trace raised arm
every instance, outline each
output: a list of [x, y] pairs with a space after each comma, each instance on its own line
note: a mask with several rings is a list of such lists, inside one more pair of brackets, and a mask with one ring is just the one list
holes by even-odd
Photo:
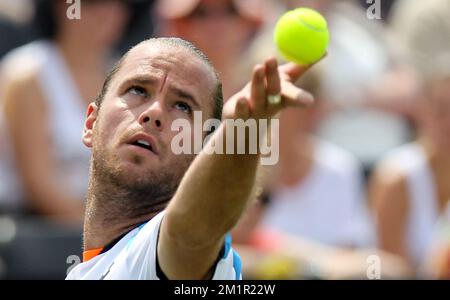
[[[213, 141], [226, 140], [225, 121], [221, 125], [188, 170], [168, 207], [161, 226], [158, 244], [158, 258], [162, 271], [171, 279], [203, 279], [211, 277], [213, 264], [217, 259], [222, 246], [225, 234], [230, 231], [237, 222], [244, 210], [251, 196], [255, 186], [255, 179], [260, 158], [260, 154], [218, 154], [207, 154], [207, 150], [213, 148]], [[229, 99], [224, 108], [223, 119], [256, 119], [270, 119], [278, 113], [283, 107], [294, 106], [300, 107], [314, 103], [310, 94], [298, 88], [293, 84], [308, 68], [292, 64], [288, 64], [278, 67], [276, 59], [269, 59], [262, 65], [258, 65], [254, 68], [251, 81], [245, 88]], [[267, 96], [281, 94], [282, 98], [281, 103], [277, 104], [268, 104]]]

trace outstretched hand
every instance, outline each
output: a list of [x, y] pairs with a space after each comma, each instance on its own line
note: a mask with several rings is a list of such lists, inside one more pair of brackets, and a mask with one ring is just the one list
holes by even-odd
[[275, 115], [282, 109], [286, 107], [301, 107], [308, 106], [314, 103], [314, 97], [309, 93], [299, 88], [294, 83], [313, 65], [301, 66], [293, 63], [289, 63], [279, 66], [275, 58], [271, 58], [266, 60], [263, 65], [256, 65], [253, 70], [251, 81], [240, 91], [232, 96], [226, 103], [223, 110], [223, 119], [247, 119], [251, 118], [258, 119], [266, 119], [271, 118]]

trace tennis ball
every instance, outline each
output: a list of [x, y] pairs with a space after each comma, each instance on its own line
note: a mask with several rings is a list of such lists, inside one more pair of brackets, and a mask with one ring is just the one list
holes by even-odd
[[329, 41], [329, 34], [327, 26], [327, 22], [323, 16], [315, 10], [307, 8], [298, 8], [287, 12], [281, 16], [276, 25], [274, 33], [274, 41], [284, 59], [303, 65], [313, 63], [320, 59], [325, 53], [327, 49]]

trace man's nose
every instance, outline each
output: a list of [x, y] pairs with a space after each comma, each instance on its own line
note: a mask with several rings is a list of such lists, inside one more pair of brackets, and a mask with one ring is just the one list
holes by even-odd
[[151, 127], [158, 130], [162, 131], [165, 124], [164, 117], [164, 108], [163, 104], [159, 101], [154, 101], [151, 105], [147, 107], [147, 109], [143, 111], [139, 117], [138, 121], [141, 126], [146, 127]]

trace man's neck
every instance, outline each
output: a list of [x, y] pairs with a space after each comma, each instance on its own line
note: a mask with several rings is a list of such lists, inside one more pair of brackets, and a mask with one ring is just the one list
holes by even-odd
[[[121, 197], [126, 197], [122, 191], [114, 191], [114, 187], [108, 186], [108, 191], [103, 191], [104, 188], [99, 184], [91, 184], [89, 190], [86, 209], [84, 227], [84, 240], [83, 245], [85, 250], [101, 248], [105, 246], [120, 236], [132, 230], [137, 226], [151, 219], [157, 214], [165, 208], [165, 204], [153, 206], [144, 207], [136, 213], [127, 205], [127, 199]], [[106, 194], [109, 199], [104, 199]], [[119, 199], [111, 199], [115, 197]]]

